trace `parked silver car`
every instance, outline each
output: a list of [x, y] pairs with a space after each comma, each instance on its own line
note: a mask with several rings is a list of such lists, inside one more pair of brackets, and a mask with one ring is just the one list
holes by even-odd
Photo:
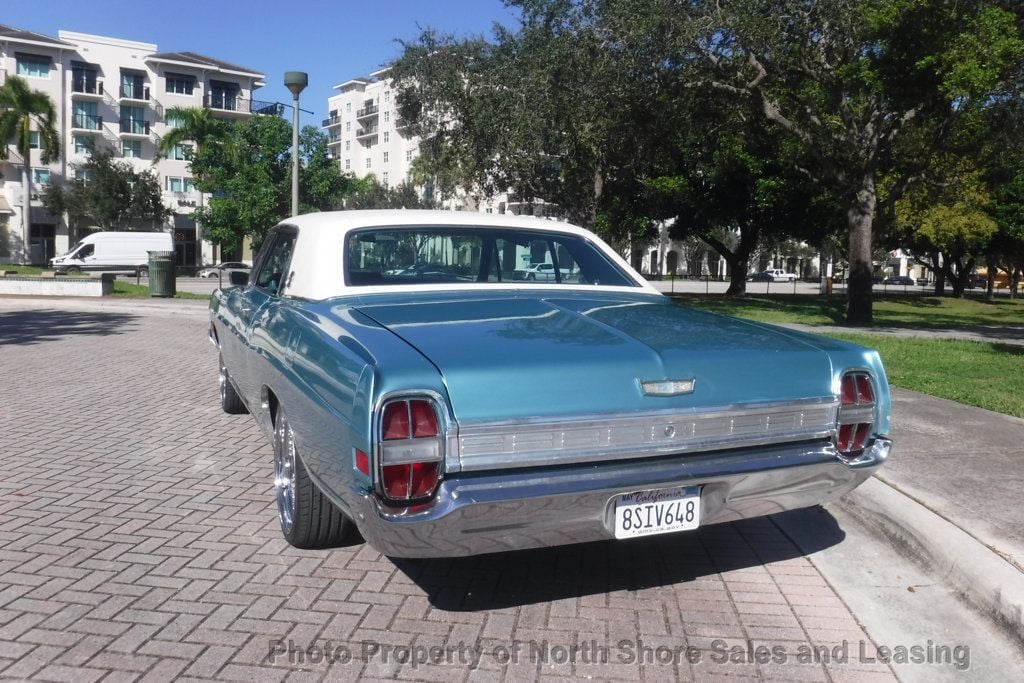
[[231, 272], [236, 271], [241, 271], [247, 274], [251, 271], [251, 266], [242, 262], [223, 262], [218, 265], [203, 269], [198, 272], [198, 276], [204, 278], [216, 278], [220, 276], [228, 277]]

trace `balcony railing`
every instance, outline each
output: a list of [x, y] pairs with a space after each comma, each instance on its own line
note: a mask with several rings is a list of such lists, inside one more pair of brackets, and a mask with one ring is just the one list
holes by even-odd
[[336, 126], [341, 124], [341, 119], [337, 116], [327, 118], [323, 119], [322, 123], [322, 127], [327, 127]]
[[341, 141], [341, 137], [340, 133], [331, 133], [328, 137], [328, 143], [333, 144], [337, 143]]
[[150, 121], [128, 119], [120, 121], [120, 132], [125, 134], [138, 135], [150, 135]]
[[103, 81], [90, 81], [73, 81], [72, 86], [72, 94], [80, 94], [102, 96], [104, 95]]
[[362, 118], [366, 117], [371, 116], [378, 113], [379, 107], [375, 105], [371, 105], [358, 110], [357, 110], [356, 114], [356, 118]]
[[141, 101], [148, 101], [150, 98], [150, 91], [149, 87], [139, 87], [122, 85], [120, 89], [120, 98]]
[[102, 131], [103, 116], [74, 113], [73, 117], [72, 126], [76, 129], [81, 130]]
[[358, 139], [377, 135], [379, 127], [375, 125], [359, 129], [356, 132], [356, 138]]
[[204, 95], [204, 106], [211, 109], [243, 113], [251, 113], [248, 101], [243, 99], [236, 94], [232, 93], [215, 92]]

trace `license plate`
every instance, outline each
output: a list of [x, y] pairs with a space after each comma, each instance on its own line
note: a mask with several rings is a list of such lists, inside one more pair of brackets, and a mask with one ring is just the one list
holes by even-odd
[[619, 539], [646, 536], [698, 528], [700, 521], [700, 489], [696, 487], [677, 488], [641, 491], [618, 496], [615, 507], [615, 538]]

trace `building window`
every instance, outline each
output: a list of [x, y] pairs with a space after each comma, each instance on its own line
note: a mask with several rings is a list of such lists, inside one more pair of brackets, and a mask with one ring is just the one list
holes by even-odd
[[385, 111], [383, 117], [383, 119], [385, 123], [390, 121], [390, 111]]
[[390, 91], [385, 90], [384, 95], [384, 102], [386, 103], [390, 101]]
[[73, 138], [75, 154], [87, 156], [91, 154], [94, 148], [93, 138], [89, 136], [75, 135]]
[[170, 192], [179, 193], [191, 193], [193, 189], [191, 178], [184, 177], [174, 177], [168, 176], [166, 179], [166, 190]]
[[167, 73], [165, 83], [165, 92], [173, 94], [185, 95], [192, 96], [194, 91], [195, 77], [189, 76]]
[[389, 152], [385, 151], [384, 153], [383, 151], [383, 161], [385, 164], [389, 162]]
[[389, 132], [384, 130], [383, 135], [383, 142], [388, 144], [389, 140]]
[[382, 180], [383, 186], [386, 190], [389, 187], [388, 172], [383, 172], [382, 175]]
[[192, 153], [192, 146], [187, 144], [178, 144], [173, 146], [168, 155], [168, 158], [174, 160], [187, 160], [191, 159]]
[[345, 150], [348, 151], [350, 150], [351, 146], [351, 141], [345, 141]]
[[346, 113], [351, 113], [351, 102], [347, 103], [346, 104]]
[[345, 168], [346, 170], [350, 170], [351, 166], [351, 160], [347, 158], [345, 160]]
[[407, 150], [406, 153], [406, 162], [411, 162], [413, 158], [413, 150]]
[[49, 74], [52, 62], [51, 58], [43, 56], [21, 54], [16, 55], [16, 65], [17, 75], [38, 78], [49, 78]]
[[142, 152], [142, 140], [122, 140], [122, 156], [128, 158], [141, 158]]
[[78, 169], [75, 173], [75, 177], [80, 180], [84, 181], [88, 181], [94, 179], [94, 171], [91, 169]]
[[370, 167], [371, 169], [371, 158], [369, 157], [367, 157], [365, 161], [365, 168], [369, 169]]
[[51, 171], [47, 168], [32, 168], [33, 174], [32, 176], [34, 185], [39, 186], [49, 185], [51, 181]]
[[487, 207], [485, 210], [485, 213], [489, 214], [493, 213], [493, 209], [491, 207]]
[[352, 131], [351, 130], [351, 123], [349, 120], [347, 123], [346, 121], [345, 128], [346, 132]]
[[40, 131], [30, 131], [29, 136], [29, 145], [30, 149], [40, 149]]

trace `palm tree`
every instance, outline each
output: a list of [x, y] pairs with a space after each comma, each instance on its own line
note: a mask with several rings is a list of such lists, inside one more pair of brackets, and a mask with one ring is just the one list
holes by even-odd
[[[164, 158], [177, 146], [185, 142], [194, 142], [197, 152], [202, 146], [215, 142], [223, 142], [227, 140], [228, 126], [224, 121], [213, 116], [210, 109], [195, 107], [171, 107], [165, 111], [164, 118], [167, 123], [174, 126], [169, 128], [159, 142], [156, 159]], [[204, 208], [204, 193], [199, 191], [199, 211]]]
[[17, 76], [9, 76], [0, 89], [0, 160], [7, 160], [9, 152], [9, 145], [12, 141], [22, 159], [22, 184], [23, 192], [22, 215], [24, 244], [29, 245], [31, 241], [31, 214], [30, 210], [31, 190], [31, 134], [34, 128], [39, 134], [39, 142], [42, 153], [42, 163], [48, 163], [59, 155], [60, 139], [56, 124], [56, 108], [49, 96], [42, 92], [31, 89], [27, 81]]

